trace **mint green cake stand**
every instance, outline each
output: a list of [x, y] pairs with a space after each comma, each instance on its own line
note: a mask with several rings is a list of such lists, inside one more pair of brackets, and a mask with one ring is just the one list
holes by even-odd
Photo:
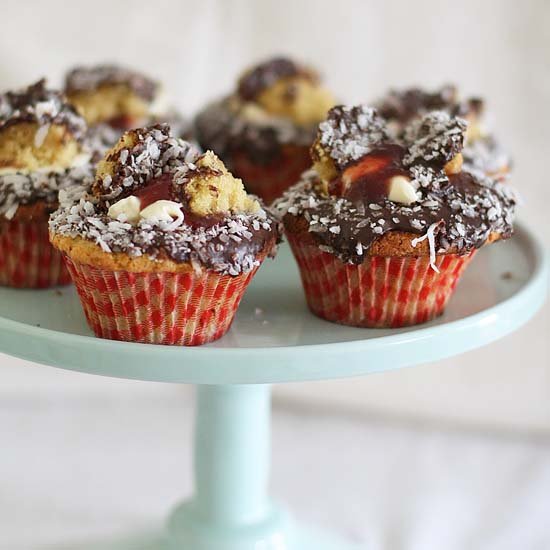
[[[11, 355], [52, 366], [108, 376], [155, 381], [198, 384], [195, 448], [195, 495], [172, 513], [163, 535], [155, 542], [138, 541], [82, 547], [88, 550], [118, 549], [185, 550], [350, 550], [358, 547], [326, 533], [300, 526], [283, 508], [273, 503], [267, 496], [270, 450], [270, 384], [358, 376], [433, 361], [470, 350], [502, 337], [525, 323], [543, 305], [548, 285], [548, 266], [543, 248], [524, 226], [519, 225], [514, 239], [484, 248], [475, 258], [442, 317], [426, 325], [403, 329], [373, 330], [345, 327], [319, 320], [307, 311], [296, 267], [288, 248], [283, 246], [275, 262], [267, 261], [249, 288], [228, 335], [215, 343], [195, 349], [116, 342], [94, 338], [87, 326], [74, 289], [31, 291], [0, 288], [0, 350]], [[296, 477], [309, 464], [296, 464]]]

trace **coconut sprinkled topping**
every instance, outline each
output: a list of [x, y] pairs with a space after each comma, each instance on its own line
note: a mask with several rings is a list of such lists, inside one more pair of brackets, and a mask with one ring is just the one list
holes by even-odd
[[316, 124], [305, 126], [297, 125], [287, 118], [267, 114], [262, 110], [250, 108], [247, 104], [237, 102], [231, 97], [212, 103], [198, 115], [195, 121], [195, 128], [198, 141], [203, 148], [213, 150], [223, 158], [227, 165], [231, 168], [231, 157], [233, 153], [245, 152], [256, 164], [266, 164], [272, 162], [279, 154], [282, 146], [289, 144], [301, 146], [310, 146], [314, 139], [318, 128]]
[[[104, 157], [105, 153], [115, 145], [124, 132], [122, 129], [116, 128], [107, 123], [97, 123], [89, 127], [86, 136], [86, 142], [87, 148], [91, 151], [96, 162]], [[152, 116], [148, 125], [163, 124], [168, 124], [173, 137], [183, 139], [192, 143], [192, 136], [191, 127], [188, 119], [175, 111], [170, 111], [163, 115], [156, 115]], [[200, 147], [196, 145], [197, 151]]]
[[452, 176], [449, 180], [437, 179], [428, 170], [421, 175], [424, 185], [419, 188], [419, 202], [409, 206], [385, 200], [370, 203], [354, 202], [343, 197], [325, 196], [317, 194], [319, 179], [315, 170], [304, 173], [301, 181], [285, 193], [273, 206], [282, 219], [287, 215], [305, 219], [308, 223], [307, 231], [313, 235], [319, 247], [336, 255], [345, 262], [362, 264], [369, 249], [378, 238], [391, 231], [400, 231], [423, 236], [432, 225], [433, 247], [439, 253], [454, 252], [463, 253], [483, 245], [491, 233], [496, 232], [506, 237], [511, 235], [516, 197], [509, 185], [492, 181], [490, 186], [480, 184], [468, 173]]
[[104, 156], [106, 152], [114, 146], [120, 138], [123, 132], [120, 129], [114, 128], [110, 125], [106, 123], [100, 123], [89, 126], [86, 136], [86, 144], [90, 151], [92, 151], [94, 161], [98, 161]]
[[187, 223], [185, 214], [178, 225], [171, 221], [142, 219], [136, 224], [131, 224], [122, 218], [114, 219], [109, 216], [100, 202], [88, 189], [72, 187], [59, 193], [60, 207], [50, 218], [50, 232], [74, 238], [83, 238], [94, 242], [106, 253], [122, 252], [132, 257], [146, 256], [159, 260], [170, 259], [176, 262], [187, 262], [233, 276], [248, 272], [259, 265], [258, 255], [266, 250], [273, 254], [279, 234], [279, 225], [270, 214], [263, 209], [253, 214], [238, 214], [221, 217], [206, 224]]
[[158, 89], [158, 84], [144, 75], [126, 68], [114, 65], [101, 65], [92, 67], [78, 67], [70, 71], [67, 75], [65, 85], [65, 89], [68, 94], [81, 91], [88, 91], [95, 90], [104, 85], [113, 85], [122, 84], [127, 86], [139, 96], [148, 101], [152, 101]]
[[[503, 238], [511, 236], [516, 197], [510, 186], [490, 177], [460, 169], [459, 154], [463, 145], [467, 122], [439, 111], [428, 113], [423, 118], [414, 120], [405, 130], [403, 139], [387, 138], [384, 121], [373, 110], [369, 110], [370, 116], [364, 124], [364, 154], [355, 153], [354, 147], [361, 142], [361, 125], [355, 124], [352, 133], [338, 127], [339, 137], [333, 138], [337, 124], [331, 123], [327, 138], [323, 139], [323, 123], [312, 152], [324, 162], [317, 162], [314, 169], [304, 174], [301, 181], [275, 202], [274, 207], [286, 224], [291, 216], [307, 221], [307, 229], [321, 249], [335, 254], [345, 262], [362, 263], [374, 242], [390, 231], [419, 235], [412, 246], [427, 239], [433, 266], [435, 253], [464, 253], [481, 246], [495, 233]], [[403, 200], [404, 193], [391, 193], [397, 183], [408, 191], [409, 200]], [[339, 112], [355, 112], [354, 120], [365, 107], [339, 108]], [[335, 167], [331, 170], [325, 167], [327, 154], [334, 160]]]
[[255, 99], [260, 92], [271, 86], [281, 78], [290, 77], [298, 75], [302, 75], [313, 80], [318, 78], [316, 74], [312, 71], [299, 66], [293, 61], [287, 58], [281, 57], [277, 57], [268, 60], [254, 67], [243, 75], [238, 82], [238, 94], [245, 100], [249, 101]]
[[388, 138], [385, 122], [374, 109], [365, 105], [353, 106], [355, 107], [339, 106], [330, 109], [327, 120], [319, 124], [318, 143], [326, 150], [337, 166], [341, 168], [353, 161], [358, 159], [368, 153], [376, 146]]
[[315, 138], [318, 125], [334, 102], [332, 94], [322, 84], [318, 74], [310, 68], [287, 58], [277, 57], [265, 61], [246, 71], [239, 80], [236, 90], [231, 94], [207, 106], [195, 119], [196, 138], [204, 149], [212, 149], [227, 163], [234, 161], [234, 169], [239, 165], [236, 156], [243, 157], [249, 162], [261, 166], [277, 161], [286, 145], [309, 147]]
[[439, 226], [443, 222], [437, 222], [430, 225], [427, 229], [425, 234], [412, 240], [411, 243], [412, 247], [416, 247], [418, 243], [422, 242], [423, 240], [427, 240], [429, 245], [430, 263], [431, 268], [436, 272], [440, 274], [440, 271], [436, 264], [436, 254], [435, 233]]
[[[59, 92], [45, 88], [47, 82], [43, 79], [28, 87], [17, 91], [9, 91], [0, 95], [0, 130], [14, 124], [25, 122], [35, 123], [42, 128], [47, 128], [52, 124], [66, 126], [75, 139], [83, 140], [86, 130], [86, 124], [84, 120], [66, 100], [64, 96]], [[37, 141], [44, 138], [46, 130], [41, 137], [39, 128]]]
[[407, 165], [412, 165], [419, 161], [435, 162], [441, 165], [446, 163], [462, 150], [464, 143], [464, 138], [467, 127], [467, 122], [459, 117], [452, 117], [444, 111], [433, 111], [414, 121], [405, 129], [404, 141], [408, 148], [408, 153], [402, 161]]
[[481, 173], [490, 174], [505, 180], [508, 176], [507, 172], [511, 164], [511, 160], [509, 156], [499, 144], [492, 136], [488, 136], [477, 139], [465, 147], [463, 151], [464, 163], [464, 169], [477, 174]]
[[172, 136], [168, 124], [159, 124], [145, 128], [134, 130], [126, 134], [120, 145], [114, 148], [98, 166], [97, 179], [93, 187], [94, 194], [112, 199], [116, 197], [121, 198], [132, 194], [151, 180], [167, 173], [174, 174], [175, 180], [183, 178], [193, 163], [199, 156], [198, 151], [187, 142]]
[[[433, 110], [446, 110], [453, 111], [457, 110], [457, 91], [455, 86], [451, 85], [445, 85], [437, 90], [432, 92], [417, 88], [412, 88], [401, 90], [390, 90], [385, 96], [375, 103], [375, 105], [380, 114], [387, 120], [394, 120], [401, 124], [407, 123], [413, 118]], [[459, 112], [455, 114], [463, 114]]]
[[489, 134], [483, 122], [485, 107], [484, 100], [478, 97], [460, 98], [456, 86], [452, 85], [446, 85], [437, 90], [431, 91], [419, 88], [412, 88], [400, 90], [391, 90], [375, 104], [380, 113], [388, 122], [389, 129], [394, 137], [399, 138], [403, 136], [404, 127], [413, 120], [417, 119], [434, 110], [444, 111], [452, 117], [457, 116], [468, 119], [470, 127], [467, 134], [463, 153], [465, 170], [474, 171], [504, 178], [511, 165], [510, 157], [499, 144], [493, 135]]
[[432, 91], [414, 87], [400, 90], [391, 90], [382, 98], [374, 103], [382, 117], [394, 124], [397, 135], [402, 130], [402, 126], [414, 119], [434, 110], [442, 110], [453, 116], [468, 117], [481, 115], [484, 109], [484, 100], [474, 96], [463, 101], [459, 96], [456, 86], [448, 84], [436, 90]]
[[233, 177], [218, 158], [211, 152], [200, 155], [185, 141], [173, 138], [167, 125], [157, 125], [127, 132], [98, 165], [95, 181], [90, 185], [62, 190], [59, 195], [60, 208], [51, 217], [50, 230], [53, 234], [89, 240], [98, 245], [106, 253], [125, 253], [132, 257], [145, 255], [154, 260], [171, 260], [179, 263], [186, 262], [232, 276], [249, 271], [258, 265], [260, 256], [274, 252], [280, 231], [279, 224], [254, 198], [247, 195], [240, 180]]
[[69, 168], [63, 171], [39, 171], [27, 173], [17, 172], [0, 175], [0, 214], [9, 220], [13, 218], [21, 204], [30, 204], [42, 200], [52, 205], [57, 205], [58, 192], [73, 186], [90, 185], [93, 180], [93, 170], [90, 164], [86, 164]]

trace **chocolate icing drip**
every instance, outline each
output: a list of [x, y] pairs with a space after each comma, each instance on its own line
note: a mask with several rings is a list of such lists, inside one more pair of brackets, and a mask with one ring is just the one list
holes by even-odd
[[[186, 142], [172, 137], [168, 125], [158, 125], [127, 132], [118, 145], [106, 158], [106, 165], [98, 168], [98, 178], [80, 187], [74, 186], [59, 193], [60, 208], [50, 218], [50, 229], [54, 234], [90, 240], [107, 253], [123, 252], [133, 257], [144, 255], [160, 260], [168, 259], [178, 262], [187, 262], [233, 276], [250, 271], [260, 263], [259, 255], [274, 253], [280, 232], [279, 224], [270, 213], [254, 204], [254, 213], [226, 213], [204, 216], [195, 215], [189, 207], [192, 197], [187, 195], [187, 184], [191, 178], [226, 175], [214, 167], [197, 163], [200, 155]], [[147, 206], [162, 200], [175, 201], [180, 214], [168, 219], [141, 217], [128, 219], [128, 214], [109, 215], [110, 207], [128, 195], [138, 196], [141, 214]], [[212, 185], [209, 192], [216, 195], [219, 189]]]
[[43, 79], [24, 89], [16, 91], [9, 91], [0, 95], [0, 131], [11, 125], [26, 122], [35, 123], [40, 126], [55, 124], [65, 126], [78, 141], [84, 139], [86, 128], [85, 121], [67, 101], [61, 93], [46, 88], [46, 81]]
[[189, 262], [232, 276], [247, 272], [260, 264], [257, 257], [260, 253], [274, 254], [280, 235], [280, 225], [269, 212], [262, 210], [254, 214], [239, 214], [216, 217], [197, 217], [184, 210], [184, 223], [176, 228], [165, 222], [153, 222], [142, 220], [136, 225], [111, 219], [106, 213], [104, 205], [86, 189], [71, 188], [60, 194], [60, 207], [50, 218], [50, 231], [73, 238], [80, 237], [94, 242], [106, 252], [122, 252], [134, 257], [145, 255], [158, 260], [168, 259], [178, 262]]
[[297, 76], [301, 76], [317, 82], [318, 77], [314, 72], [298, 65], [288, 58], [280, 57], [276, 57], [258, 65], [249, 71], [239, 80], [237, 92], [241, 99], [248, 101], [253, 101], [260, 93], [274, 84], [280, 79]]
[[195, 259], [208, 268], [217, 271], [227, 271], [229, 275], [234, 275], [251, 270], [256, 265], [256, 258], [263, 252], [267, 250], [273, 252], [278, 236], [277, 232], [273, 230], [270, 224], [254, 226], [253, 222], [241, 220], [235, 222], [235, 226], [239, 229], [232, 233], [228, 227], [227, 232], [221, 229], [225, 226], [223, 221], [206, 219], [199, 222], [195, 217], [188, 225], [194, 231], [205, 235], [205, 243], [194, 242], [190, 244], [184, 236], [178, 232], [166, 233], [157, 233], [151, 245], [146, 250], [147, 254], [154, 255], [157, 250], [161, 250], [166, 253], [169, 258], [177, 262], [185, 262]]
[[435, 225], [436, 250], [441, 253], [449, 251], [463, 253], [483, 245], [492, 232], [500, 233], [504, 237], [511, 236], [515, 199], [509, 185], [491, 182], [490, 186], [481, 185], [471, 174], [464, 172], [435, 183], [434, 178], [435, 173], [426, 167], [418, 173], [422, 199], [417, 203], [407, 206], [384, 199], [369, 201], [358, 198], [353, 201], [347, 198], [323, 197], [315, 192], [318, 178], [313, 170], [305, 174], [302, 181], [286, 193], [274, 206], [281, 216], [299, 217], [307, 221], [307, 230], [322, 249], [336, 254], [342, 261], [358, 264], [364, 261], [369, 249], [376, 240], [391, 231], [400, 231], [420, 235], [425, 234], [429, 227]]
[[76, 67], [67, 74], [65, 82], [65, 90], [68, 95], [76, 92], [96, 90], [102, 86], [121, 84], [128, 86], [135, 94], [149, 102], [153, 100], [158, 90], [158, 84], [144, 75], [126, 68], [114, 65], [101, 65], [93, 67]]
[[[335, 175], [323, 183], [314, 169], [304, 175], [301, 181], [273, 205], [290, 228], [294, 227], [291, 218], [296, 217], [322, 249], [333, 253], [346, 262], [361, 263], [374, 243], [387, 233], [395, 231], [429, 236], [436, 249], [431, 245], [430, 253], [441, 252], [465, 253], [484, 244], [492, 232], [506, 238], [511, 235], [516, 198], [510, 187], [486, 176], [463, 171], [456, 173], [457, 164], [446, 165], [462, 150], [466, 125], [465, 121], [442, 111], [434, 111], [412, 121], [404, 130], [402, 139], [391, 141], [387, 136], [384, 120], [377, 115], [376, 111], [365, 106], [333, 108], [329, 113], [329, 123], [322, 123], [313, 149], [325, 163], [327, 155], [335, 161]], [[397, 181], [396, 176], [403, 178], [408, 190], [406, 197], [390, 201], [390, 187]]]

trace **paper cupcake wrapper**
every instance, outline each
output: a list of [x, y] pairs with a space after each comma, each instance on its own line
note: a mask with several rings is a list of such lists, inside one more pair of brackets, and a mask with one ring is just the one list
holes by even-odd
[[59, 285], [66, 285], [72, 281], [66, 268], [61, 254], [53, 248], [49, 241], [48, 227], [46, 222], [2, 221], [0, 227], [0, 285], [21, 288], [44, 288]]
[[475, 254], [475, 250], [465, 255], [437, 255], [435, 263], [440, 272], [433, 271], [428, 257], [387, 257], [377, 256], [367, 257], [363, 263], [358, 265], [346, 264], [332, 254], [320, 250], [315, 244], [305, 243], [296, 235], [287, 235], [299, 267], [308, 306], [314, 314], [326, 320], [342, 324], [363, 327], [401, 327], [424, 323], [442, 314], [463, 272]]
[[200, 273], [142, 273], [107, 270], [75, 262], [67, 257], [66, 263], [75, 284], [89, 325], [99, 338], [156, 344], [194, 346], [213, 341], [224, 335], [230, 326], [245, 290], [257, 269], [235, 277], [204, 271]]
[[274, 161], [268, 164], [259, 164], [252, 162], [244, 153], [236, 153], [232, 159], [232, 173], [242, 179], [248, 192], [252, 193], [260, 197], [268, 205], [283, 194], [289, 187], [298, 181], [302, 173], [311, 166], [311, 158], [308, 146], [288, 146], [283, 148], [279, 157]]

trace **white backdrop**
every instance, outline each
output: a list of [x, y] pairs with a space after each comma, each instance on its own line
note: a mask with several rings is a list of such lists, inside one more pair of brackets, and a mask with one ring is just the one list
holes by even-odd
[[[457, 82], [466, 93], [480, 93], [488, 99], [497, 131], [515, 156], [515, 185], [521, 189], [527, 203], [520, 214], [548, 241], [550, 234], [547, 211], [550, 200], [549, 168], [550, 80], [550, 3], [543, 0], [505, 1], [464, 0], [460, 2], [428, 1], [291, 1], [215, 0], [191, 1], [159, 0], [148, 2], [104, 0], [29, 2], [1, 0], [0, 5], [2, 24], [0, 74], [2, 88], [23, 85], [46, 74], [56, 84], [66, 69], [75, 64], [115, 60], [139, 68], [164, 81], [173, 100], [183, 111], [190, 113], [211, 98], [231, 88], [238, 70], [255, 60], [278, 52], [294, 55], [319, 66], [337, 95], [345, 101], [359, 101], [378, 96], [389, 86], [423, 85], [435, 86], [448, 81]], [[502, 428], [550, 431], [550, 357], [548, 340], [550, 311], [549, 306], [520, 332], [484, 349], [433, 365], [376, 376], [361, 380], [295, 385], [278, 388], [284, 398], [320, 399], [356, 409], [474, 423]], [[21, 369], [22, 362], [0, 355], [1, 374], [0, 397], [23, 392], [111, 392], [125, 384], [128, 391], [161, 392], [176, 391], [160, 384], [147, 390], [139, 383], [111, 382], [45, 368]]]

